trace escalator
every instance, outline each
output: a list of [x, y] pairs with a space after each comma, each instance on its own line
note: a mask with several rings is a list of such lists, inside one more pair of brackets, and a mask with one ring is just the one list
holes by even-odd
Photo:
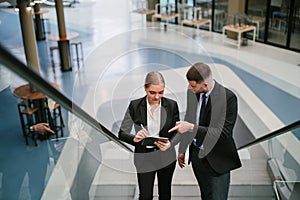
[[[131, 199], [136, 196], [137, 191], [134, 168], [132, 168], [132, 149], [118, 140], [118, 138], [108, 128], [104, 126], [88, 113], [64, 95], [49, 84], [42, 78], [7, 51], [0, 45], [0, 63], [19, 76], [31, 83], [33, 87], [42, 92], [60, 104], [68, 113], [69, 126], [68, 127], [70, 133], [67, 138], [60, 138], [66, 140], [62, 151], [57, 160], [48, 166], [49, 173], [41, 199], [111, 199], [115, 198], [124, 199]], [[270, 197], [262, 193], [261, 199], [268, 199], [272, 198], [283, 199], [299, 199], [300, 196], [299, 191], [300, 169], [299, 150], [296, 145], [298, 141], [295, 135], [299, 135], [300, 129], [300, 120], [279, 129], [266, 134], [262, 137], [256, 138], [247, 127], [247, 123], [239, 117], [237, 125], [235, 129], [235, 134], [237, 145], [241, 154], [245, 153], [249, 158], [245, 163], [241, 172], [250, 174], [251, 176], [258, 172], [254, 170], [254, 165], [258, 163], [263, 163], [268, 174], [264, 174], [264, 176], [269, 176], [271, 181], [267, 188], [270, 188]], [[254, 198], [260, 190], [264, 190], [264, 187], [250, 183], [241, 190], [241, 185], [232, 186], [230, 199], [240, 199], [245, 197], [237, 196], [236, 193], [240, 192], [239, 195], [246, 195], [245, 190], [249, 191], [250, 197]], [[173, 186], [184, 192], [183, 186], [184, 185], [180, 184]], [[197, 184], [187, 190], [197, 191]], [[242, 133], [243, 137], [239, 137], [237, 133]], [[254, 162], [252, 158], [260, 158]], [[113, 181], [119, 178], [117, 184]], [[53, 158], [49, 156], [50, 161]], [[257, 156], [262, 154], [262, 157]]]

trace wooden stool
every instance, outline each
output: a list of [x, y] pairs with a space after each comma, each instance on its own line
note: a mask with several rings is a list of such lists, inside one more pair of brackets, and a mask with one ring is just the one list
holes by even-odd
[[59, 50], [58, 46], [51, 46], [50, 49], [50, 54], [52, 66], [53, 71], [55, 74], [55, 67], [54, 56], [53, 51], [58, 50]]
[[51, 27], [49, 21], [49, 19], [47, 18], [43, 18], [41, 19], [42, 21], [43, 31], [44, 35], [52, 33], [51, 32]]
[[61, 137], [63, 137], [63, 127], [65, 126], [64, 123], [62, 115], [61, 107], [60, 104], [56, 103], [54, 106], [53, 113], [54, 127], [55, 125], [56, 130], [60, 130], [61, 132]]
[[19, 113], [21, 112], [21, 110], [29, 106], [30, 106], [28, 101], [22, 101], [17, 104]]
[[25, 121], [21, 111], [27, 108], [28, 107], [30, 107], [30, 102], [23, 100], [25, 101], [22, 101], [17, 104], [18, 110], [18, 111], [20, 118], [22, 129], [22, 131], [25, 138], [25, 136], [26, 132]]
[[[75, 49], [75, 53], [76, 57], [75, 57], [73, 52], [73, 60], [76, 60], [79, 68], [80, 60], [81, 60], [83, 64], [84, 55], [83, 57], [83, 49], [82, 42], [80, 41], [75, 41], [71, 43], [71, 47], [72, 45]], [[79, 47], [80, 45], [81, 54], [79, 57]]]
[[30, 107], [23, 101], [18, 104], [18, 106], [19, 114], [22, 128], [24, 139], [25, 137], [26, 145], [30, 144], [28, 142], [28, 136], [31, 136], [34, 141], [35, 146], [37, 146], [37, 142], [36, 140], [35, 133], [30, 131], [30, 126], [32, 126], [36, 124], [36, 121], [34, 115], [37, 111], [39, 109]]
[[57, 103], [55, 103], [52, 111], [52, 114], [48, 105], [48, 103], [46, 100], [46, 104], [45, 108], [47, 113], [48, 118], [47, 120], [49, 124], [51, 129], [54, 131], [55, 131], [56, 138], [58, 138], [58, 131], [62, 132], [61, 133], [61, 137], [63, 137], [63, 127], [65, 126], [64, 123], [61, 110], [61, 106]]

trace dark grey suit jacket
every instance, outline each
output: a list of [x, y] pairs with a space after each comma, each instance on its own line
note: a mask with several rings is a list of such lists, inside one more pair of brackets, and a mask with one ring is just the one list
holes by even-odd
[[[214, 88], [209, 96], [207, 104], [205, 108], [205, 119], [201, 126], [195, 126], [193, 131], [189, 133], [185, 133], [180, 144], [179, 153], [185, 152], [187, 145], [190, 145], [190, 156], [193, 146], [192, 142], [193, 138], [199, 139], [202, 143], [204, 148], [199, 150], [199, 157], [201, 158], [206, 157], [210, 165], [216, 172], [221, 174], [237, 168], [241, 167], [241, 163], [238, 155], [233, 137], [233, 129], [236, 121], [238, 110], [236, 95], [230, 90], [224, 87], [217, 82], [215, 82]], [[190, 90], [188, 90], [187, 101], [187, 109], [185, 119], [187, 121], [195, 124], [196, 117], [197, 103], [196, 95]]]
[[[127, 143], [135, 146], [134, 162], [137, 168], [142, 167], [146, 155], [145, 153], [147, 150], [145, 146], [141, 145], [142, 142], [136, 143], [133, 142], [135, 135], [131, 134], [132, 127], [134, 127], [136, 133], [142, 129], [141, 124], [147, 129], [147, 110], [146, 95], [142, 98], [131, 101], [123, 119], [121, 125], [118, 135], [121, 140]], [[175, 131], [168, 133], [168, 130], [175, 126], [176, 122], [179, 121], [179, 111], [178, 106], [176, 101], [163, 97], [161, 99], [161, 119], [159, 136], [168, 138], [171, 140], [177, 132]], [[147, 157], [152, 156], [157, 160], [157, 156], [159, 156], [162, 164], [164, 166], [172, 162], [176, 161], [176, 155], [175, 150], [173, 146], [166, 151], [157, 151], [153, 153], [147, 153]], [[146, 158], [151, 159], [152, 158]]]

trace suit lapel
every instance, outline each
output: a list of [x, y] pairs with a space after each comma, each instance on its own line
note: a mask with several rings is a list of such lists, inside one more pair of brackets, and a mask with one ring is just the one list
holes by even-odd
[[210, 95], [209, 96], [206, 107], [205, 108], [205, 116], [207, 119], [210, 118], [211, 109], [212, 107], [212, 103], [217, 100], [218, 100], [219, 90], [220, 90], [220, 86], [215, 80], [215, 84], [213, 89]]
[[147, 109], [146, 96], [142, 99], [140, 107], [141, 122], [146, 128], [147, 124]]
[[160, 126], [160, 130], [164, 130], [163, 129], [166, 124], [167, 116], [168, 109], [167, 111], [167, 103], [165, 98], [161, 98], [161, 115]]

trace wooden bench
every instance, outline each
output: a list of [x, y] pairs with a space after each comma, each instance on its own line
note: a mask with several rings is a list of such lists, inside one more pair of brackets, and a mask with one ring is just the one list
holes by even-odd
[[167, 26], [170, 20], [177, 18], [180, 20], [180, 15], [179, 13], [175, 13], [175, 5], [169, 3], [165, 4], [161, 4], [159, 3], [155, 5], [155, 12], [153, 16], [152, 14], [152, 21], [153, 23], [155, 19], [165, 20], [165, 27], [164, 25], [165, 30], [167, 30]]
[[194, 26], [197, 28], [197, 32], [199, 30], [200, 26], [207, 25], [209, 26], [209, 31], [211, 31], [211, 20], [209, 19], [204, 19], [202, 16], [202, 8], [200, 7], [193, 7], [185, 9], [184, 10], [184, 17], [182, 21], [181, 22], [181, 31], [184, 24]]

